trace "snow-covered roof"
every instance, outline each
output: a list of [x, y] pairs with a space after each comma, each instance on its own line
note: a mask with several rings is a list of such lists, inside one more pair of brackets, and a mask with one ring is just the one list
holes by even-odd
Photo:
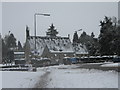
[[18, 58], [16, 59], [15, 60], [21, 61], [26, 59], [24, 58]]
[[88, 52], [85, 45], [80, 44], [82, 43], [77, 43], [79, 44], [73, 46], [74, 48], [74, 52], [75, 50], [76, 54], [88, 54]]
[[51, 53], [74, 53], [74, 51], [58, 51], [50, 50]]
[[[49, 51], [54, 53], [55, 52], [59, 53], [58, 52], [60, 53], [61, 52], [71, 53], [69, 52], [74, 52], [74, 50], [71, 42], [69, 38], [67, 37], [49, 37], [47, 36], [43, 37], [37, 36], [36, 39], [36, 49], [40, 56], [41, 56], [46, 46], [48, 47]], [[31, 51], [33, 52], [35, 49], [35, 37], [34, 36], [30, 36], [30, 38], [28, 39], [30, 46]]]
[[[52, 53], [75, 53], [76, 51], [76, 54], [88, 54], [88, 52], [85, 46], [86, 45], [78, 44], [76, 46], [72, 45], [72, 44], [69, 38], [67, 37], [55, 37], [41, 36], [36, 36], [36, 49], [37, 51], [35, 52], [39, 53], [37, 55], [41, 56], [42, 55], [45, 48], [47, 45], [48, 50]], [[30, 36], [28, 40], [30, 45], [31, 52], [34, 53], [35, 51], [35, 36]]]
[[[43, 39], [41, 38], [37, 38], [36, 41], [36, 49], [39, 54], [40, 55], [41, 55], [46, 45]], [[31, 52], [34, 53], [35, 49], [35, 37], [30, 37], [30, 39], [28, 39], [30, 46]]]
[[25, 52], [14, 52], [14, 54], [25, 54]]

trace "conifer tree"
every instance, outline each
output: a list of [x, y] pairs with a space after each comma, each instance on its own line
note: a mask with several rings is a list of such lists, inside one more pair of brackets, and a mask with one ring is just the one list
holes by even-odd
[[73, 43], [78, 43], [78, 35], [76, 30], [73, 36]]
[[56, 36], [58, 33], [57, 29], [55, 29], [55, 27], [52, 23], [51, 25], [47, 32], [46, 33], [47, 36], [56, 37]]
[[10, 35], [6, 35], [5, 39], [5, 43], [8, 48], [15, 48], [16, 46], [16, 38], [15, 38], [13, 33], [10, 33]]
[[101, 26], [99, 38], [100, 47], [100, 51], [101, 55], [113, 55], [115, 51], [114, 52], [113, 45], [114, 44], [113, 41], [114, 40], [116, 35], [115, 34], [116, 31], [112, 21], [111, 18], [110, 18], [106, 16], [105, 17], [103, 21], [100, 21], [100, 26]]

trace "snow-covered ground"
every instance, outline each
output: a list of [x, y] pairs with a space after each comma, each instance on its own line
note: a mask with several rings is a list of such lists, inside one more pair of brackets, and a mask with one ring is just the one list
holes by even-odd
[[120, 63], [107, 63], [102, 65], [100, 66], [102, 67], [120, 67]]
[[0, 90], [2, 89], [2, 72], [0, 70]]
[[7, 65], [4, 64], [0, 64], [0, 67], [5, 66]]
[[2, 88], [30, 88], [34, 87], [34, 84], [39, 81], [41, 75], [42, 76], [45, 72], [41, 70], [42, 71], [34, 72], [20, 72], [16, 71], [18, 72], [14, 71], [6, 71], [0, 72], [1, 74], [2, 72]]
[[[91, 69], [92, 70], [86, 69], [78, 68], [78, 66], [74, 65], [60, 65], [56, 66], [52, 66], [39, 68], [38, 67], [37, 72], [19, 72], [11, 71], [13, 72], [7, 71], [0, 72], [0, 75], [2, 72], [2, 87], [5, 88], [32, 88], [36, 86], [37, 85], [35, 84], [40, 85], [36, 83], [41, 83], [40, 80], [47, 80], [43, 83], [47, 83], [45, 87], [42, 88], [118, 88], [118, 72], [114, 71], [106, 71]], [[46, 79], [41, 79], [41, 75], [42, 76], [47, 72], [51, 72], [46, 76], [48, 77], [43, 77]], [[37, 86], [36, 88], [38, 88]]]
[[[105, 71], [90, 69], [92, 70], [86, 69], [81, 69], [77, 68], [79, 69], [70, 68], [66, 69], [62, 69], [63, 67], [63, 65], [61, 69], [56, 68], [57, 69], [50, 69], [52, 70], [50, 76], [50, 81], [48, 86], [46, 87], [51, 88], [118, 88], [118, 73], [114, 71]], [[62, 66], [58, 67], [60, 68]]]

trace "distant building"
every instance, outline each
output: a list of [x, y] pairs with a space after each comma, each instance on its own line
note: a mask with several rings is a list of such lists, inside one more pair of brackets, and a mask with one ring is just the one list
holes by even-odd
[[23, 51], [14, 51], [14, 58], [15, 64], [25, 64], [25, 52]]
[[[78, 48], [80, 49], [76, 51], [78, 52], [75, 52], [78, 46], [73, 47], [73, 46], [68, 35], [68, 37], [62, 37], [54, 35], [55, 36], [51, 35], [51, 37], [49, 33], [49, 35], [43, 36], [30, 36], [29, 31], [27, 26], [26, 31], [26, 46], [25, 53], [26, 61], [28, 61], [33, 58], [49, 58], [54, 61], [55, 60], [59, 60], [57, 61], [62, 62], [62, 59], [65, 57], [73, 57], [79, 54], [86, 54], [85, 52], [87, 51], [82, 49], [84, 48], [85, 47]], [[36, 46], [35, 45], [35, 39], [36, 41]], [[36, 48], [36, 49], [35, 51], [35, 46]], [[53, 28], [53, 23], [52, 26]], [[48, 34], [48, 32], [46, 33]], [[81, 51], [82, 50], [82, 53]]]

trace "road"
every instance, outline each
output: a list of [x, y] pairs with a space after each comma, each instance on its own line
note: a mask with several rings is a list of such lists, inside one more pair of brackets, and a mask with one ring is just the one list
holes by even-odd
[[50, 80], [49, 81], [49, 76], [50, 72], [46, 72], [45, 74], [41, 76], [39, 82], [36, 83], [34, 88], [45, 88], [48, 84]]

